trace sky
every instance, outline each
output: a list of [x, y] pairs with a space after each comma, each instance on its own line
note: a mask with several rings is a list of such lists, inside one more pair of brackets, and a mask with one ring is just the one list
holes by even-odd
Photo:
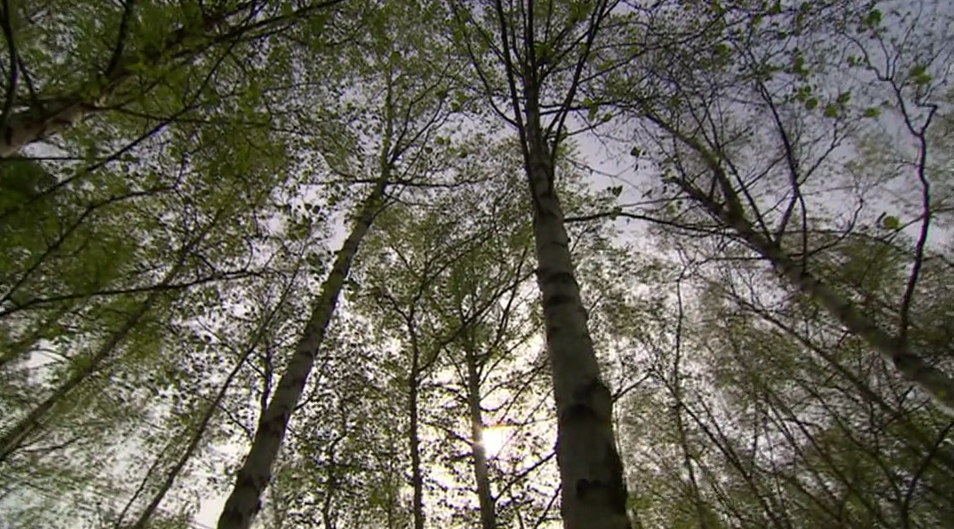
[[[608, 151], [602, 144], [590, 135], [583, 135], [578, 138], [581, 158], [587, 161], [596, 170], [591, 179], [591, 185], [594, 190], [601, 190], [608, 186], [625, 183], [621, 202], [637, 202], [640, 198], [642, 187], [652, 175], [647, 172], [634, 173], [632, 160], [627, 158], [628, 148], [620, 144], [614, 146], [612, 151]], [[200, 510], [193, 523], [197, 529], [204, 529], [214, 526], [225, 500], [225, 495], [203, 498]], [[626, 224], [624, 236], [630, 241], [640, 238], [644, 233], [645, 226], [639, 223]], [[337, 248], [344, 237], [344, 229], [339, 221], [336, 229], [328, 242], [329, 248]], [[881, 122], [889, 129], [899, 129], [901, 124], [896, 116], [884, 115]], [[932, 236], [934, 241], [951, 239], [950, 231], [937, 230]], [[243, 450], [229, 450], [237, 458], [242, 456]], [[891, 205], [885, 202], [883, 209], [890, 212]], [[911, 234], [915, 232], [916, 226], [905, 230]], [[839, 204], [828, 204], [836, 210]], [[946, 71], [950, 75], [950, 66]]]

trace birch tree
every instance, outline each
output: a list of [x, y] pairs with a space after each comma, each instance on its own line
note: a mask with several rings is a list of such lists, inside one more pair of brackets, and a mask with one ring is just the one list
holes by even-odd
[[506, 4], [498, 1], [477, 4], [451, 3], [457, 23], [453, 36], [471, 59], [483, 100], [518, 132], [531, 203], [537, 269], [558, 420], [557, 458], [563, 484], [561, 508], [565, 528], [599, 527], [614, 528], [629, 527], [625, 506], [627, 494], [612, 426], [612, 404], [610, 392], [602, 380], [568, 246], [563, 210], [557, 194], [555, 165], [561, 143], [566, 140], [570, 114], [577, 108], [580, 83], [593, 71], [594, 47], [617, 2], [523, 2]]
[[[309, 32], [318, 29], [326, 17], [333, 17], [339, 0], [309, 2], [290, 8], [279, 3], [229, 2], [208, 6], [200, 2], [187, 2], [179, 6], [133, 0], [117, 4], [80, 5], [64, 2], [5, 6], [2, 13], [2, 28], [7, 52], [4, 58], [4, 95], [0, 157], [9, 158], [25, 146], [57, 136], [93, 116], [113, 112], [142, 118], [150, 116], [155, 109], [148, 100], [163, 100], [167, 87], [181, 81], [181, 70], [203, 63], [222, 49], [252, 55], [256, 45], [276, 35], [304, 24]], [[199, 102], [193, 100], [176, 113], [183, 114]], [[176, 118], [175, 112], [165, 122]]]
[[[932, 194], [928, 132], [942, 101], [933, 72], [940, 76], [950, 52], [941, 33], [929, 32], [928, 40], [917, 44], [899, 39], [888, 17], [907, 29], [934, 26], [929, 16], [915, 10], [891, 11], [889, 7], [836, 2], [818, 9], [772, 10], [756, 18], [741, 10], [732, 16], [748, 30], [716, 29], [712, 56], [679, 58], [687, 64], [697, 64], [694, 75], [675, 80], [661, 71], [639, 85], [648, 95], [626, 92], [626, 108], [649, 124], [651, 136], [658, 139], [651, 150], [666, 153], [656, 160], [667, 185], [678, 191], [672, 200], [684, 199], [766, 261], [787, 284], [820, 305], [843, 326], [862, 338], [906, 379], [919, 386], [943, 408], [951, 411], [952, 380], [934, 352], [922, 350], [908, 338], [922, 283], [922, 271], [931, 257], [930, 228], [940, 204]], [[824, 251], [831, 243], [811, 238], [821, 231], [836, 229], [842, 239], [868, 236], [862, 227], [886, 230], [874, 238], [912, 237], [908, 276], [890, 304], [871, 314], [862, 311], [855, 296], [839, 290], [812, 265], [811, 256]], [[901, 121], [901, 133], [917, 146], [913, 151], [897, 150], [898, 160], [872, 166], [866, 164], [876, 136], [882, 107]], [[872, 203], [891, 204], [875, 185], [899, 186], [897, 208], [918, 208], [909, 234], [905, 233], [897, 215], [881, 209], [880, 216], [867, 206]], [[850, 206], [850, 214], [831, 213], [838, 219], [828, 222], [825, 213], [830, 206], [819, 201], [825, 192]], [[863, 88], [835, 75], [843, 66], [874, 82]], [[911, 166], [918, 183], [903, 185], [894, 167]], [[841, 148], [861, 153], [855, 162], [837, 156]], [[929, 2], [923, 7], [944, 19], [943, 9]], [[827, 185], [833, 181], [850, 187], [848, 192]], [[769, 150], [774, 156], [758, 157], [759, 150]], [[882, 69], [882, 59], [892, 63], [889, 71]], [[880, 320], [885, 310], [894, 322]]]
[[[291, 415], [301, 396], [330, 323], [355, 257], [375, 218], [389, 202], [389, 189], [412, 181], [419, 175], [426, 175], [433, 160], [433, 148], [428, 146], [453, 111], [445, 102], [452, 77], [448, 67], [436, 59], [442, 51], [427, 30], [440, 19], [434, 7], [426, 4], [390, 5], [378, 9], [379, 22], [362, 47], [355, 49], [340, 66], [345, 77], [365, 84], [354, 99], [343, 98], [343, 115], [359, 112], [368, 118], [348, 135], [354, 140], [350, 151], [322, 156], [329, 171], [351, 183], [369, 182], [370, 189], [350, 218], [351, 230], [335, 257], [334, 262], [322, 286], [302, 335], [280, 378], [242, 466], [237, 473], [235, 484], [218, 522], [218, 528], [248, 528], [260, 507], [260, 498], [271, 477], [271, 470], [284, 438]], [[379, 21], [397, 17], [407, 25], [400, 36]]]
[[[448, 517], [452, 520], [471, 519], [463, 507], [475, 504], [482, 526], [496, 526], [498, 499], [491, 490], [493, 480], [504, 491], [512, 479], [491, 468], [489, 455], [484, 445], [487, 387], [493, 387], [505, 394], [504, 380], [520, 375], [506, 373], [507, 365], [521, 363], [514, 357], [535, 331], [527, 325], [524, 283], [530, 278], [528, 226], [523, 218], [523, 195], [516, 186], [514, 157], [507, 155], [512, 146], [507, 143], [483, 148], [468, 156], [461, 169], [463, 182], [436, 195], [424, 205], [406, 195], [409, 205], [391, 210], [376, 236], [359, 278], [364, 294], [358, 308], [390, 330], [406, 353], [399, 376], [406, 378], [406, 393], [400, 396], [415, 408], [408, 426], [411, 455], [426, 450], [430, 457], [411, 456], [416, 524], [424, 524], [424, 492], [436, 486], [443, 500], [428, 502], [431, 517]], [[492, 409], [521, 412], [512, 397], [504, 396]], [[425, 476], [450, 472], [451, 483], [433, 478], [424, 483]], [[461, 489], [453, 483], [459, 480], [476, 485], [476, 499], [470, 491], [473, 485]], [[522, 388], [532, 387], [534, 375], [519, 371], [531, 377]], [[466, 463], [470, 468], [464, 471], [457, 462]], [[521, 431], [515, 422], [512, 436]]]

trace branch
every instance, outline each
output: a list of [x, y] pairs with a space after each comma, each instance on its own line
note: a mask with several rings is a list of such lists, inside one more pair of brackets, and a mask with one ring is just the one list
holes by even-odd
[[122, 57], [129, 31], [130, 22], [134, 9], [135, 4], [137, 0], [126, 0], [124, 3], [124, 9], [121, 20], [116, 44], [114, 50], [104, 74], [106, 77], [110, 77], [119, 67]]
[[694, 226], [681, 223], [647, 215], [617, 210], [611, 211], [594, 213], [585, 215], [575, 216], [569, 216], [564, 219], [564, 223], [582, 223], [602, 219], [609, 218], [613, 220], [618, 217], [644, 221], [671, 227], [683, 231], [696, 232], [708, 235], [722, 234], [726, 230], [723, 226], [715, 224], [710, 227]]
[[8, 135], [7, 123], [16, 100], [16, 93], [18, 81], [20, 61], [18, 59], [18, 55], [15, 44], [11, 21], [12, 14], [9, 5], [9, 0], [3, 0], [0, 6], [0, 27], [7, 43], [10, 62], [10, 69], [8, 81], [2, 113], [0, 113], [0, 134]]

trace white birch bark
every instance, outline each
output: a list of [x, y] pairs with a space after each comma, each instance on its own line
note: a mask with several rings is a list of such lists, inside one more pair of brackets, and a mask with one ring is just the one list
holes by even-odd
[[626, 511], [627, 494], [620, 457], [617, 450], [612, 421], [612, 399], [610, 391], [602, 379], [573, 267], [563, 213], [554, 185], [555, 169], [541, 133], [540, 116], [536, 95], [528, 91], [526, 113], [527, 168], [533, 205], [533, 230], [538, 267], [537, 277], [542, 299], [548, 357], [551, 366], [558, 421], [556, 454], [562, 483], [561, 512], [565, 529], [629, 529], [630, 523]]
[[49, 137], [60, 133], [78, 124], [94, 112], [92, 104], [80, 101], [47, 110], [29, 109], [13, 114], [7, 121], [0, 135], [0, 158], [5, 158], [15, 155], [25, 146], [45, 139]]
[[862, 339], [876, 352], [895, 367], [901, 376], [922, 389], [947, 414], [954, 416], [954, 378], [929, 364], [919, 355], [912, 351], [908, 341], [887, 332], [866, 316], [847, 298], [833, 289], [804, 266], [791, 257], [777, 242], [758, 230], [746, 217], [739, 198], [715, 155], [698, 142], [680, 132], [657, 116], [648, 114], [648, 118], [699, 154], [713, 176], [721, 192], [725, 205], [699, 189], [691, 183], [681, 179], [675, 179], [682, 190], [711, 214], [736, 232], [740, 238], [771, 264], [779, 276], [803, 294], [821, 306], [849, 331]]
[[331, 272], [325, 280], [303, 333], [270, 401], [254, 437], [249, 452], [237, 474], [235, 483], [217, 523], [217, 529], [248, 529], [260, 508], [260, 499], [271, 478], [271, 471], [286, 433], [291, 415], [300, 399], [306, 382], [313, 368], [316, 355], [322, 343], [338, 302], [340, 294], [362, 240], [369, 231], [375, 216], [383, 203], [387, 180], [382, 177], [362, 205], [349, 235], [337, 253]]
[[469, 346], [466, 352], [467, 374], [467, 398], [471, 424], [472, 453], [473, 457], [473, 468], [479, 504], [481, 525], [481, 529], [496, 529], [496, 507], [491, 488], [486, 450], [481, 438], [484, 428], [481, 404], [480, 381], [481, 374], [478, 365], [477, 353]]

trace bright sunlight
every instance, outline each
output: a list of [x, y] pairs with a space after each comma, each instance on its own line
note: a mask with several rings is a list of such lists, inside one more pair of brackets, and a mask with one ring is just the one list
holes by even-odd
[[485, 426], [481, 432], [481, 442], [488, 458], [496, 457], [503, 447], [507, 440], [508, 428], [504, 426]]

